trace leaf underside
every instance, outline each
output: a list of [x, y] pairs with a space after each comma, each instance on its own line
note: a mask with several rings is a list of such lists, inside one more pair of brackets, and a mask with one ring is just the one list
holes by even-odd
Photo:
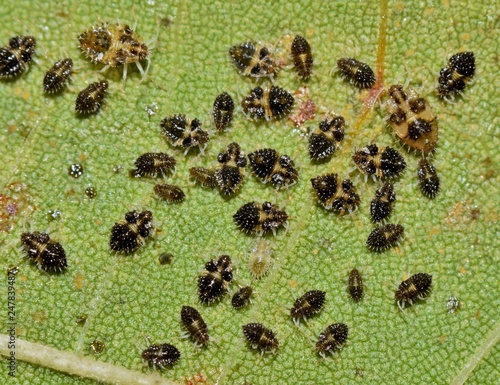
[[[2, 5], [1, 43], [20, 33], [37, 37], [37, 61], [18, 80], [0, 82], [2, 168], [0, 172], [2, 187], [2, 268], [17, 264], [17, 336], [82, 355], [93, 355], [89, 347], [93, 340], [102, 340], [106, 347], [98, 359], [140, 371], [149, 372], [140, 358], [146, 334], [155, 343], [172, 342], [182, 353], [181, 360], [161, 375], [181, 382], [200, 373], [211, 383], [222, 377], [227, 384], [328, 383], [450, 383], [484, 341], [498, 319], [498, 161], [498, 122], [495, 82], [498, 71], [495, 2], [474, 3], [443, 1], [434, 7], [405, 2], [298, 2], [269, 5], [267, 1], [144, 3], [140, 6], [83, 1], [78, 5], [55, 2], [15, 2]], [[288, 120], [258, 124], [246, 118], [238, 108], [230, 132], [212, 136], [204, 156], [172, 148], [160, 134], [159, 121], [167, 115], [182, 114], [201, 119], [207, 128], [213, 100], [222, 91], [230, 92], [237, 104], [258, 83], [239, 75], [229, 60], [228, 47], [252, 39], [275, 43], [287, 33], [304, 35], [312, 46], [315, 63], [314, 74], [306, 84], [317, 108], [316, 119], [303, 126], [315, 129], [324, 116], [321, 107], [338, 112], [346, 118], [346, 136], [341, 147], [328, 162], [310, 163], [306, 137]], [[366, 111], [363, 102], [368, 97], [331, 71], [339, 57], [354, 57], [381, 71], [384, 86], [408, 82], [427, 98], [439, 120], [440, 132], [434, 163], [441, 178], [441, 190], [432, 202], [419, 192], [415, 171], [421, 156], [404, 148], [387, 126], [383, 104]], [[217, 154], [230, 142], [237, 141], [246, 153], [269, 146], [291, 156], [300, 167], [298, 184], [278, 192], [248, 173], [245, 183], [237, 195], [228, 199], [215, 190], [203, 189], [189, 178], [188, 168], [215, 166]], [[405, 155], [407, 170], [395, 184], [397, 199], [391, 221], [405, 225], [405, 237], [400, 246], [383, 253], [368, 252], [365, 241], [372, 228], [368, 206], [379, 185], [352, 172], [351, 151], [372, 142], [396, 148]], [[137, 31], [146, 41], [156, 39], [148, 77], [143, 83], [135, 66], [130, 64], [126, 83], [121, 80], [121, 67], [100, 74], [101, 65], [91, 64], [78, 49], [76, 36], [95, 23], [119, 21], [137, 25]], [[247, 264], [250, 251], [259, 240], [236, 229], [231, 216], [246, 201], [273, 201], [289, 213], [289, 229], [267, 238], [273, 249], [274, 266], [268, 276], [253, 282]], [[206, 261], [224, 253], [230, 255], [236, 268], [232, 291], [251, 282], [254, 288], [253, 304], [243, 310], [232, 309], [229, 294], [221, 302], [206, 308], [198, 303], [196, 280]], [[177, 157], [177, 172], [167, 181], [183, 188], [187, 197], [182, 204], [166, 204], [153, 198], [153, 180], [131, 180], [127, 173], [140, 153], [164, 151]], [[146, 246], [130, 256], [115, 255], [108, 250], [109, 229], [131, 209], [151, 209], [159, 232]], [[342, 217], [326, 211], [314, 201], [309, 179], [325, 172], [336, 172], [343, 178], [351, 175], [362, 200], [358, 212]], [[20, 257], [19, 234], [29, 230], [48, 231], [67, 251], [69, 269], [63, 274], [50, 277]], [[452, 54], [465, 50], [476, 53], [475, 80], [453, 104], [440, 101], [435, 94], [438, 73]], [[401, 312], [393, 300], [394, 290], [407, 275], [419, 272], [434, 275], [430, 297]], [[104, 78], [110, 82], [110, 93], [100, 113], [82, 119], [74, 114], [75, 95], [88, 84]], [[215, 342], [198, 350], [189, 339], [181, 339], [180, 310], [183, 304], [199, 308]], [[68, 90], [59, 95], [45, 96], [41, 86], [44, 72], [66, 54], [74, 59], [76, 70]], [[257, 321], [272, 329], [281, 341], [277, 355], [261, 355], [244, 342], [241, 325]], [[323, 312], [296, 327], [287, 313], [295, 298], [312, 289], [327, 291]], [[349, 337], [343, 350], [322, 360], [313, 350], [316, 337], [327, 325], [339, 322], [349, 325]], [[16, 374], [20, 384], [84, 384], [93, 382], [19, 362]], [[499, 347], [494, 347], [470, 376], [470, 383], [494, 383], [498, 375]], [[352, 303], [346, 292], [348, 272], [356, 266], [366, 285], [363, 301]], [[284, 68], [273, 84], [295, 92], [302, 84], [292, 68]], [[386, 47], [379, 47], [381, 10], [387, 9]], [[452, 294], [460, 300], [461, 307], [457, 314], [446, 313], [446, 302]], [[84, 174], [77, 180], [66, 173], [72, 163], [83, 163]], [[163, 251], [174, 255], [171, 265], [159, 265], [158, 258]], [[149, 117], [144, 108], [156, 102], [159, 113]], [[83, 191], [93, 185], [98, 196], [90, 200]], [[60, 210], [60, 219], [48, 220], [48, 210]], [[10, 215], [5, 202], [14, 202], [17, 212]], [[75, 322], [80, 315], [89, 315], [84, 327]], [[6, 366], [2, 365], [0, 377], [8, 378]], [[117, 164], [123, 166], [123, 172], [112, 171]]]

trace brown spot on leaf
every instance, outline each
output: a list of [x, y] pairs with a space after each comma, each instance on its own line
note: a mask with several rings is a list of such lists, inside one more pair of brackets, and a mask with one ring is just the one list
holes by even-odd
[[81, 273], [77, 272], [75, 276], [73, 282], [75, 289], [80, 290], [85, 286], [85, 281], [84, 277]]

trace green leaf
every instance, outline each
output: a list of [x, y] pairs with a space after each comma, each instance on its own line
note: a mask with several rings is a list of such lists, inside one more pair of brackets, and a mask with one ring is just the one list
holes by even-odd
[[[2, 168], [0, 174], [3, 191], [1, 196], [2, 266], [19, 265], [16, 281], [16, 337], [78, 356], [94, 356], [89, 347], [93, 340], [103, 341], [106, 347], [96, 360], [149, 374], [140, 356], [146, 334], [155, 342], [171, 342], [182, 351], [182, 359], [160, 376], [182, 382], [200, 373], [210, 382], [266, 384], [289, 383], [463, 383], [492, 384], [498, 376], [498, 200], [498, 151], [496, 2], [434, 2], [318, 2], [304, 0], [279, 4], [260, 1], [159, 3], [151, 0], [134, 6], [132, 1], [67, 3], [22, 1], [2, 4], [1, 44], [16, 34], [31, 34], [37, 38], [37, 61], [17, 80], [0, 82]], [[313, 199], [309, 178], [333, 170], [345, 178], [354, 167], [349, 154], [371, 141], [402, 148], [386, 126], [384, 106], [365, 108], [366, 93], [360, 93], [331, 70], [339, 57], [353, 56], [379, 70], [385, 86], [408, 81], [427, 98], [439, 119], [440, 135], [434, 162], [441, 178], [442, 189], [433, 202], [422, 196], [416, 181], [417, 154], [405, 152], [408, 168], [396, 185], [398, 195], [393, 219], [406, 226], [403, 245], [378, 255], [367, 250], [364, 242], [372, 228], [367, 211], [377, 185], [360, 177], [353, 179], [363, 200], [357, 212], [344, 218], [323, 210]], [[236, 73], [227, 53], [230, 46], [251, 39], [275, 43], [287, 33], [305, 35], [313, 49], [316, 70], [307, 85], [316, 106], [339, 112], [346, 118], [346, 137], [341, 150], [326, 164], [310, 164], [306, 139], [289, 121], [255, 124], [238, 111], [231, 132], [213, 136], [203, 157], [172, 149], [159, 132], [160, 119], [181, 112], [208, 122], [213, 99], [226, 90], [238, 101], [257, 83]], [[255, 294], [252, 306], [240, 312], [231, 308], [229, 295], [217, 304], [206, 308], [198, 304], [196, 280], [206, 261], [224, 252], [231, 256], [236, 266], [233, 288], [252, 282], [247, 266], [249, 253], [259, 239], [242, 234], [233, 224], [232, 215], [244, 202], [269, 200], [285, 207], [290, 216], [288, 229], [271, 238], [275, 262], [270, 274], [254, 284]], [[246, 153], [268, 146], [290, 155], [300, 166], [300, 181], [288, 190], [277, 192], [249, 175], [239, 195], [228, 199], [189, 180], [189, 167], [213, 165], [220, 150], [231, 141], [237, 141]], [[119, 20], [137, 25], [137, 32], [147, 40], [156, 40], [148, 78], [141, 83], [140, 75], [131, 64], [127, 81], [121, 81], [121, 68], [100, 73], [101, 66], [91, 64], [78, 49], [76, 37], [94, 23]], [[132, 180], [126, 175], [138, 155], [150, 151], [167, 151], [178, 159], [177, 173], [169, 180], [184, 189], [188, 197], [182, 205], [166, 205], [152, 197], [153, 182]], [[128, 210], [145, 207], [153, 211], [159, 234], [133, 256], [116, 255], [108, 250], [109, 230]], [[49, 232], [67, 251], [69, 268], [63, 275], [49, 276], [22, 259], [18, 246], [20, 233], [30, 229]], [[435, 96], [438, 73], [452, 54], [464, 50], [474, 51], [477, 64], [475, 80], [454, 103], [444, 103]], [[426, 272], [433, 275], [433, 289], [428, 299], [400, 312], [393, 300], [394, 290], [407, 273]], [[100, 113], [82, 119], [74, 114], [74, 98], [87, 84], [105, 77], [110, 81], [110, 94]], [[180, 312], [182, 305], [193, 305], [201, 310], [214, 341], [207, 348], [197, 349], [190, 340], [181, 339]], [[307, 323], [296, 327], [287, 314], [294, 298], [313, 288], [327, 291], [326, 309]], [[69, 89], [57, 96], [44, 96], [41, 85], [45, 71], [66, 54], [73, 58], [77, 69]], [[19, 384], [89, 384], [93, 381], [17, 361], [17, 379]], [[261, 356], [244, 342], [241, 325], [258, 321], [275, 330], [281, 343], [277, 354]], [[328, 324], [344, 321], [349, 327], [348, 343], [336, 355], [322, 359], [314, 351], [314, 340]], [[347, 272], [355, 266], [362, 272], [366, 287], [364, 301], [355, 305], [346, 292]], [[293, 69], [284, 69], [274, 84], [293, 91], [301, 85]], [[462, 304], [457, 314], [446, 313], [446, 301], [453, 294]], [[83, 163], [84, 174], [77, 180], [66, 173], [72, 163]], [[158, 258], [163, 251], [174, 254], [172, 265], [159, 265]], [[159, 114], [149, 117], [143, 108], [157, 102]], [[83, 191], [92, 185], [99, 195], [91, 201]], [[52, 221], [47, 218], [48, 210], [60, 210], [61, 218]], [[75, 322], [83, 314], [89, 315], [83, 328]], [[6, 365], [1, 365], [0, 377], [10, 379]], [[315, 121], [305, 126], [315, 126], [323, 116], [319, 109]], [[113, 173], [114, 166], [123, 165], [124, 172]], [[50, 366], [50, 355], [39, 365]]]

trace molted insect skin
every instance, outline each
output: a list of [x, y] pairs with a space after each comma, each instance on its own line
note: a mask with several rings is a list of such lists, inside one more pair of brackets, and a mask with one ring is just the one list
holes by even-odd
[[244, 287], [239, 290], [233, 295], [231, 303], [234, 308], [239, 309], [240, 309], [246, 306], [250, 302], [250, 298], [253, 292], [253, 291], [252, 287], [248, 286]]
[[425, 273], [419, 273], [412, 275], [409, 279], [402, 281], [398, 288], [395, 292], [395, 301], [397, 301], [399, 308], [403, 310], [406, 302], [411, 306], [415, 300], [419, 299], [423, 300], [429, 293], [432, 282], [432, 275]]
[[423, 195], [430, 199], [434, 199], [439, 191], [440, 187], [440, 180], [437, 174], [435, 167], [426, 159], [421, 159], [419, 163], [418, 171], [417, 173], [419, 181], [419, 186], [421, 191]]
[[295, 68], [302, 79], [307, 80], [311, 75], [313, 63], [311, 48], [308, 42], [303, 36], [297, 35], [292, 42], [291, 51], [292, 56]]
[[341, 142], [344, 138], [345, 119], [341, 116], [336, 116], [330, 120], [326, 119], [319, 124], [319, 128], [309, 136], [309, 154], [311, 159], [315, 160], [327, 158], [335, 152], [336, 148], [336, 144]]
[[233, 142], [227, 146], [226, 151], [222, 152], [218, 155], [218, 161], [220, 164], [215, 174], [217, 184], [223, 193], [227, 195], [234, 193], [239, 189], [243, 182], [245, 173], [244, 172], [247, 163], [246, 158], [239, 145]]
[[165, 176], [172, 172], [175, 168], [176, 162], [175, 158], [170, 156], [165, 153], [144, 153], [138, 157], [134, 164], [135, 164], [136, 169], [130, 171], [129, 173], [130, 177], [136, 178], [147, 177], [156, 177], [160, 178]]
[[8, 46], [0, 48], [0, 78], [9, 78], [17, 76], [26, 71], [28, 67], [27, 65], [31, 60], [33, 55], [35, 54], [36, 40], [33, 36], [15, 36], [10, 39]]
[[193, 340], [195, 340], [198, 344], [203, 345], [208, 344], [209, 340], [208, 328], [206, 324], [200, 314], [195, 308], [188, 306], [183, 306], [181, 312], [181, 320], [184, 327], [187, 331]]
[[233, 114], [235, 106], [234, 102], [231, 96], [227, 92], [223, 92], [217, 96], [214, 102], [212, 114], [216, 128], [219, 132], [224, 132], [231, 123], [233, 118]]
[[285, 224], [285, 223], [288, 218], [286, 211], [281, 210], [275, 205], [269, 202], [262, 203], [251, 202], [242, 206], [233, 216], [234, 219], [237, 225], [242, 231], [247, 232], [265, 233], [271, 231], [275, 232], [277, 228]]
[[272, 330], [268, 329], [259, 323], [252, 323], [244, 325], [242, 328], [244, 335], [246, 339], [254, 349], [260, 349], [262, 353], [267, 352], [273, 352], [277, 350], [279, 343]]
[[382, 188], [376, 191], [375, 198], [371, 201], [370, 210], [371, 217], [373, 222], [379, 222], [389, 217], [392, 211], [394, 203], [396, 199], [396, 193], [395, 195], [393, 184], [387, 181], [382, 187]]
[[146, 361], [150, 367], [162, 369], [167, 366], [172, 365], [180, 359], [181, 355], [180, 351], [174, 346], [170, 344], [165, 343], [163, 344], [153, 344], [151, 345], [141, 353], [142, 359]]
[[286, 91], [278, 87], [272, 86], [271, 89], [258, 87], [252, 89], [250, 95], [244, 98], [241, 104], [243, 109], [246, 114], [255, 119], [265, 119], [267, 120], [284, 118], [291, 110], [294, 103], [294, 97]]
[[98, 26], [95, 26], [81, 33], [78, 38], [80, 47], [85, 54], [92, 62], [105, 64], [107, 66], [116, 67], [124, 64], [123, 75], [124, 80], [126, 77], [128, 64], [135, 63], [143, 76], [146, 75], [139, 62], [145, 60], [149, 60], [149, 48], [142, 42], [142, 38], [133, 30], [127, 25], [104, 23]]
[[368, 247], [371, 251], [381, 252], [386, 250], [397, 245], [403, 236], [404, 234], [404, 227], [398, 224], [386, 224], [375, 229], [371, 232], [367, 239], [366, 243]]
[[307, 292], [295, 301], [293, 306], [290, 311], [290, 315], [295, 323], [298, 325], [301, 317], [306, 321], [308, 316], [309, 317], [320, 312], [324, 305], [326, 293], [323, 291], [317, 290], [313, 290]]
[[260, 279], [267, 274], [272, 264], [272, 258], [271, 253], [272, 253], [270, 248], [265, 240], [260, 240], [256, 246], [252, 250], [250, 254], [249, 263], [249, 269], [251, 274], [254, 279]]
[[357, 302], [360, 301], [363, 295], [364, 289], [363, 281], [361, 276], [358, 270], [356, 269], [352, 269], [349, 275], [348, 284], [348, 290], [350, 295], [353, 300]]
[[144, 211], [140, 212], [136, 211], [125, 213], [125, 220], [115, 224], [111, 230], [110, 245], [111, 250], [126, 253], [131, 253], [141, 246], [145, 244], [145, 240], [150, 234], [153, 228], [153, 216], [151, 211]]
[[163, 184], [157, 184], [154, 188], [155, 194], [161, 199], [171, 203], [178, 203], [182, 202], [185, 198], [185, 194], [182, 189], [178, 187], [173, 185]]
[[272, 77], [279, 72], [279, 68], [271, 54], [270, 50], [264, 46], [257, 45], [251, 42], [247, 42], [239, 45], [232, 46], [229, 51], [229, 53], [236, 67], [243, 76], [250, 76], [258, 78], [261, 77]]
[[105, 80], [98, 82], [92, 83], [86, 88], [79, 93], [76, 99], [75, 108], [76, 112], [83, 115], [97, 112], [101, 107], [103, 101], [107, 94], [107, 91], [109, 86], [108, 82]]
[[416, 91], [410, 88], [404, 91], [402, 85], [394, 85], [389, 88], [389, 98], [386, 104], [386, 108], [390, 115], [389, 120], [389, 124], [403, 143], [412, 148], [427, 154], [435, 150], [438, 137], [438, 124], [437, 119], [426, 99], [420, 97]]
[[311, 180], [312, 186], [321, 205], [328, 210], [333, 210], [343, 215], [347, 212], [352, 212], [360, 205], [360, 198], [355, 189], [352, 183], [349, 179], [344, 179], [341, 184], [337, 174], [330, 173], [328, 174], [320, 175], [312, 179]]
[[366, 63], [360, 62], [353, 58], [342, 58], [337, 61], [337, 65], [340, 71], [341, 75], [351, 82], [350, 83], [357, 87], [357, 88], [364, 89], [372, 88], [374, 86], [376, 79], [373, 71]]
[[474, 53], [469, 51], [470, 52], [463, 52], [453, 55], [449, 60], [447, 67], [441, 69], [438, 81], [438, 86], [437, 90], [438, 94], [441, 98], [445, 98], [448, 96], [454, 97], [455, 96], [465, 89], [466, 85], [470, 82], [475, 72], [475, 60]]
[[371, 144], [360, 150], [354, 153], [352, 158], [359, 170], [367, 175], [380, 178], [396, 178], [403, 172], [406, 166], [406, 162], [399, 152], [389, 147], [379, 147], [375, 144]]
[[163, 133], [172, 144], [172, 145], [189, 149], [194, 146], [200, 146], [200, 148], [210, 140], [207, 132], [201, 129], [202, 123], [197, 119], [192, 119], [194, 120], [187, 119], [185, 115], [172, 115], [172, 116], [164, 118], [160, 123]]
[[217, 261], [213, 260], [208, 261], [205, 266], [205, 270], [200, 275], [198, 279], [199, 298], [202, 303], [209, 304], [221, 299], [226, 292], [233, 277], [230, 257], [226, 255], [221, 255]]
[[60, 60], [56, 62], [52, 68], [47, 71], [44, 77], [43, 84], [43, 88], [44, 92], [49, 93], [56, 93], [60, 91], [67, 85], [67, 81], [72, 72], [73, 62], [71, 58], [66, 58]]
[[190, 176], [193, 178], [205, 188], [214, 188], [218, 185], [216, 175], [216, 170], [208, 169], [200, 167], [194, 167], [189, 169]]
[[343, 345], [348, 336], [348, 328], [346, 324], [340, 323], [336, 323], [328, 326], [324, 331], [319, 334], [318, 340], [316, 344], [316, 350], [324, 359], [326, 351], [332, 353]]
[[59, 273], [67, 268], [67, 260], [65, 252], [63, 248], [59, 242], [50, 239], [48, 234], [36, 231], [32, 233], [26, 232], [21, 235], [21, 242], [28, 257], [32, 262], [36, 263], [39, 268], [50, 273]]
[[287, 187], [295, 183], [298, 179], [298, 172], [293, 162], [289, 156], [280, 154], [274, 149], [267, 148], [265, 149], [258, 150], [248, 155], [254, 173], [265, 183], [270, 182], [274, 187], [278, 189], [283, 187]]

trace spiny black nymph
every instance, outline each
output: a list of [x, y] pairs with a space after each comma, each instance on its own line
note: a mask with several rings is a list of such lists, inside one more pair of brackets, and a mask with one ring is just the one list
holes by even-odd
[[36, 231], [32, 233], [26, 232], [21, 235], [21, 242], [28, 257], [32, 262], [36, 263], [39, 268], [47, 272], [54, 273], [59, 273], [67, 268], [67, 260], [65, 252], [60, 243], [51, 239], [48, 234]]
[[145, 244], [145, 240], [151, 233], [153, 229], [153, 215], [151, 211], [144, 211], [140, 212], [136, 211], [132, 211], [125, 214], [125, 220], [115, 223], [111, 231], [110, 242], [110, 246], [111, 250], [119, 252], [130, 253], [134, 251], [141, 246]]

